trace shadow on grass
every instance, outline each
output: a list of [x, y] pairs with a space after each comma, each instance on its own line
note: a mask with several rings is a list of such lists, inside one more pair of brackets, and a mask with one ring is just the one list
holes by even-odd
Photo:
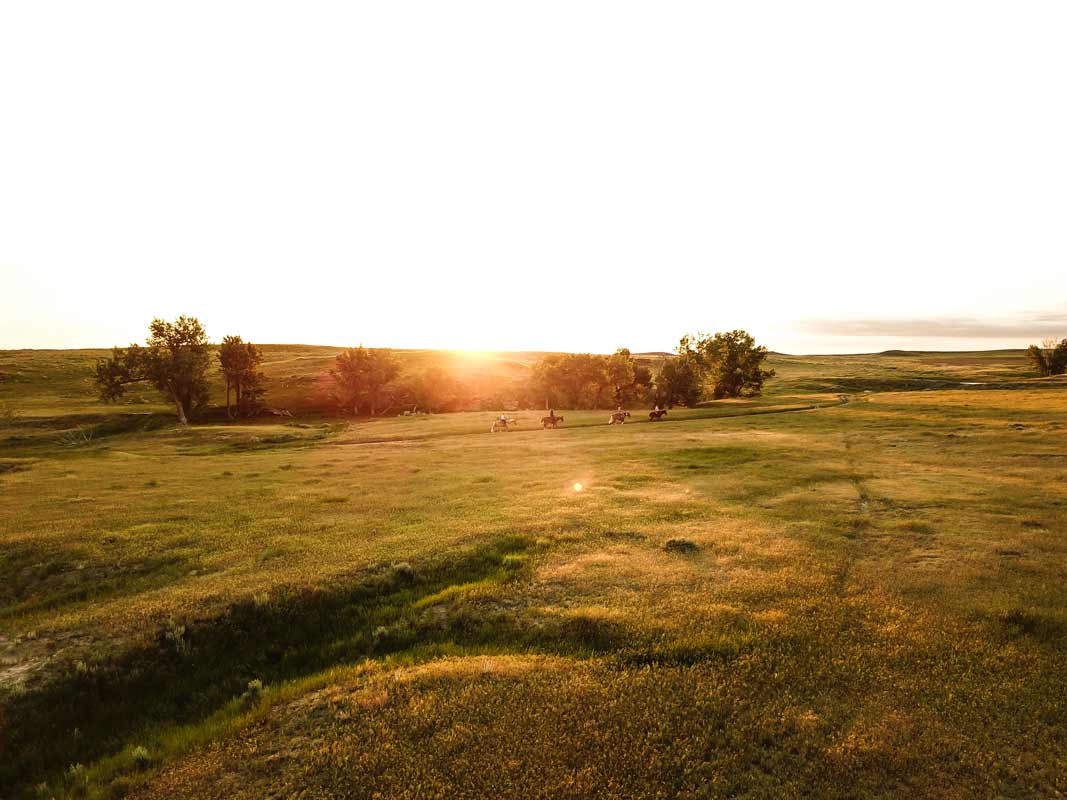
[[547, 619], [500, 606], [494, 610], [475, 602], [451, 603], [444, 614], [434, 614], [424, 601], [449, 589], [479, 582], [502, 585], [527, 576], [534, 539], [510, 535], [483, 547], [415, 567], [406, 563], [376, 566], [359, 582], [328, 590], [283, 590], [233, 606], [217, 618], [193, 622], [167, 621], [152, 643], [98, 663], [84, 664], [35, 690], [10, 696], [0, 709], [0, 784], [25, 793], [39, 781], [55, 782], [73, 764], [90, 764], [168, 727], [200, 722], [229, 704], [254, 681], [269, 684], [303, 678], [333, 667], [440, 643], [465, 647], [503, 647], [510, 651], [536, 651], [583, 657], [611, 654], [625, 663], [691, 663], [694, 658], [728, 655], [724, 652], [698, 654], [658, 652], [613, 622], [581, 617]]
[[185, 624], [172, 620], [161, 629], [154, 643], [95, 664], [83, 665], [37, 689], [9, 697], [0, 710], [0, 786], [25, 788], [33, 782], [52, 778], [71, 764], [90, 762], [120, 748], [126, 740], [159, 726], [194, 721], [206, 716], [241, 693], [251, 678], [271, 682], [303, 676], [334, 665], [413, 646], [420, 634], [414, 625], [402, 623], [417, 616], [416, 601], [453, 583], [481, 579], [503, 571], [504, 557], [531, 546], [525, 538], [509, 537], [477, 550], [468, 551], [415, 570], [410, 565], [380, 566], [360, 582], [334, 590], [277, 591], [272, 597], [237, 604], [217, 618]]

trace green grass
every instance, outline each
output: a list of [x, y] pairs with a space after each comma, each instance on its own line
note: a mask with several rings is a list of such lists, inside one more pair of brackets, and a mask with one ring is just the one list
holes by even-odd
[[[1067, 792], [1067, 399], [1062, 381], [1029, 379], [1020, 352], [773, 358], [778, 374], [763, 398], [672, 411], [665, 421], [606, 426], [607, 412], [569, 412], [559, 431], [540, 431], [537, 412], [521, 412], [518, 431], [489, 434], [492, 412], [351, 422], [319, 418], [177, 428], [152, 403], [101, 408], [77, 377], [87, 358], [81, 353], [0, 354], [0, 372], [21, 376], [0, 384], [0, 401], [20, 411], [0, 435], [0, 782], [28, 796], [45, 780], [47, 796], [226, 797], [303, 796], [382, 797], [1035, 797]], [[316, 375], [332, 357], [316, 348], [269, 348], [272, 380]], [[478, 368], [519, 374], [529, 361], [495, 355]]]

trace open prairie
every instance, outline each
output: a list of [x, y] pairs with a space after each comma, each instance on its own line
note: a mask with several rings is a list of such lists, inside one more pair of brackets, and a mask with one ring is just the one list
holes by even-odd
[[[761, 399], [711, 402], [650, 423], [639, 408], [624, 426], [607, 426], [607, 411], [565, 411], [561, 429], [541, 431], [538, 411], [517, 411], [518, 430], [490, 435], [493, 411], [363, 420], [301, 414], [300, 398], [313, 395], [336, 349], [265, 347], [268, 403], [293, 409], [292, 419], [177, 427], [151, 392], [112, 407], [97, 402], [87, 379], [93, 351], [0, 351], [0, 731], [0, 797], [266, 798], [1056, 797], [1067, 794], [1067, 381], [1030, 379], [1021, 351], [770, 358], [778, 373]], [[523, 375], [531, 355], [487, 354], [464, 367], [490, 381]]]

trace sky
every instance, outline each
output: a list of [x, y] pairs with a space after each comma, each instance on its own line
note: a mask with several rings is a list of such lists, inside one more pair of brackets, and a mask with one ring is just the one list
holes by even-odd
[[152, 317], [198, 316], [215, 340], [232, 333], [257, 342], [493, 350], [670, 351], [684, 333], [745, 328], [771, 349], [787, 352], [869, 352], [887, 349], [993, 349], [1067, 334], [1067, 5], [1061, 2], [574, 2], [116, 3], [0, 2], [0, 348], [113, 346], [143, 340]]

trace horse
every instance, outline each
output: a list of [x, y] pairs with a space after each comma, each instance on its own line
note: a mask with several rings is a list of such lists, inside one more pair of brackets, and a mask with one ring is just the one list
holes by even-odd
[[648, 417], [650, 421], [654, 421], [661, 420], [668, 413], [666, 409], [657, 409], [649, 412]]
[[630, 411], [617, 411], [613, 412], [609, 420], [609, 425], [620, 424], [625, 424], [625, 419], [630, 416]]
[[554, 429], [564, 420], [563, 416], [545, 416], [540, 419], [543, 429], [546, 429], [550, 427]]
[[515, 419], [502, 416], [494, 421], [491, 427], [491, 433], [495, 433], [498, 430], [508, 431], [513, 427], [517, 425], [517, 420]]

